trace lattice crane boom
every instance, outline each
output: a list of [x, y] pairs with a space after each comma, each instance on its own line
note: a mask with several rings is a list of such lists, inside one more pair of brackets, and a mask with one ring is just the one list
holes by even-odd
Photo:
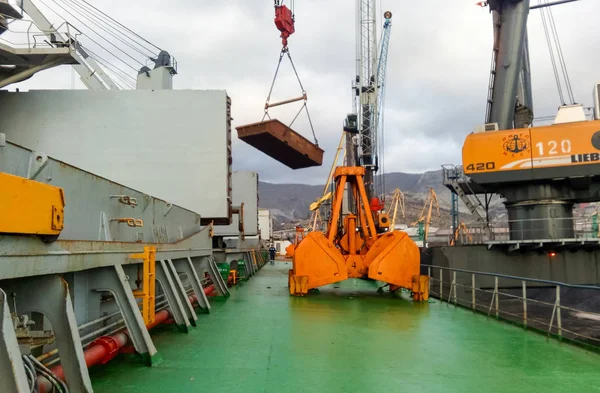
[[385, 191], [375, 185], [376, 175], [380, 166], [380, 162], [383, 158], [383, 144], [382, 115], [384, 100], [386, 71], [391, 31], [391, 23], [392, 13], [388, 11], [384, 13], [384, 23], [381, 39], [378, 43], [377, 26], [377, 16], [376, 0], [357, 0], [357, 56], [356, 60], [357, 70], [354, 86], [355, 96], [355, 103], [354, 112], [356, 116], [358, 137], [355, 148], [348, 162], [362, 166], [366, 169], [365, 184], [369, 201]]
[[377, 125], [376, 129], [378, 141], [377, 145], [379, 148], [379, 155], [383, 161], [384, 140], [383, 135], [383, 114], [385, 98], [386, 85], [387, 67], [392, 24], [392, 14], [389, 10], [384, 13], [384, 22], [381, 40], [380, 41], [380, 53], [378, 62], [377, 77], [377, 108], [375, 125]]
[[357, 67], [357, 72], [354, 89], [356, 94], [355, 111], [358, 115], [359, 141], [356, 163], [366, 168], [365, 181], [367, 196], [370, 199], [376, 196], [374, 185], [374, 180], [377, 169], [377, 130], [378, 90], [377, 82], [378, 62], [376, 0], [357, 0], [357, 57], [356, 61]]

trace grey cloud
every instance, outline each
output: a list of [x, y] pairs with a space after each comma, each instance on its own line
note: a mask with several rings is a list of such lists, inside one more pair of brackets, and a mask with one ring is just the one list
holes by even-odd
[[[484, 119], [492, 45], [492, 20], [487, 10], [476, 7], [473, 0], [399, 2], [392, 0], [379, 0], [379, 15], [386, 8], [394, 12], [394, 20], [389, 60], [386, 106], [386, 171], [417, 172], [439, 168], [440, 164], [459, 163], [463, 139]], [[272, 0], [232, 0], [225, 2], [202, 0], [175, 0], [168, 3], [158, 0], [138, 1], [96, 0], [94, 4], [153, 42], [171, 52], [179, 62], [180, 72], [175, 81], [176, 88], [224, 88], [233, 99], [234, 126], [259, 120], [280, 50], [280, 40], [273, 22]], [[234, 168], [258, 170], [262, 179], [273, 182], [322, 183], [327, 175], [339, 140], [342, 121], [351, 108], [351, 82], [355, 74], [355, 2], [347, 0], [296, 0], [297, 32], [289, 41], [292, 54], [309, 96], [309, 105], [321, 147], [326, 150], [324, 167], [293, 171], [239, 141], [234, 142]], [[597, 73], [599, 37], [594, 16], [600, 14], [600, 2], [589, 0], [556, 7], [554, 13], [577, 100], [590, 106], [592, 83], [600, 79]], [[529, 28], [536, 114], [541, 117], [554, 114], [559, 103], [539, 14], [535, 11], [531, 15]], [[69, 88], [71, 71], [62, 69], [43, 73], [22, 85], [28, 87]], [[278, 84], [277, 97], [294, 96], [298, 89], [290, 69], [284, 68]], [[305, 125], [299, 124], [299, 132], [308, 137], [310, 133]], [[284, 110], [282, 116], [287, 118], [290, 114]]]

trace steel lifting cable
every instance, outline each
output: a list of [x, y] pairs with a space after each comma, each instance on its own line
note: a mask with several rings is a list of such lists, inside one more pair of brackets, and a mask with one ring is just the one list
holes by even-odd
[[[295, 0], [290, 0], [290, 7], [289, 7], [292, 13], [292, 15], [295, 15]], [[285, 5], [285, 0], [274, 0], [274, 4], [276, 8], [277, 7]]]
[[[262, 121], [266, 118], [271, 119], [269, 112], [269, 108], [302, 100], [303, 104], [299, 111], [293, 119], [289, 126], [291, 128], [303, 110], [305, 110], [307, 115], [312, 134], [316, 145], [318, 146], [318, 142], [308, 107], [307, 104], [307, 95], [298, 73], [287, 46], [284, 46], [281, 51], [277, 67], [269, 92], [265, 105], [265, 112]], [[302, 91], [302, 96], [298, 99], [293, 99], [285, 101], [272, 105], [270, 103], [271, 98], [273, 91], [283, 59], [285, 55], [287, 55], [297, 80]]]
[[91, 4], [85, 0], [77, 0], [86, 4], [93, 9], [109, 20], [129, 33], [135, 37], [148, 44], [156, 49], [160, 52], [162, 49], [146, 39], [133, 31], [124, 25], [114, 19]]
[[[552, 65], [560, 99], [562, 104], [566, 104], [564, 97], [562, 83], [560, 79], [560, 75], [557, 66], [560, 65], [562, 75], [564, 79], [566, 92], [571, 104], [575, 104], [575, 99], [562, 48], [556, 25], [551, 7], [546, 10], [543, 8], [540, 9], [544, 31], [549, 50]], [[538, 0], [538, 4], [549, 4], [548, 0]], [[554, 52], [553, 41], [556, 48], [556, 55]], [[555, 56], [558, 56], [558, 65]]]
[[[550, 24], [554, 38], [555, 44], [557, 48], [558, 57], [560, 62], [567, 91], [572, 104], [574, 104], [575, 100], [569, 75], [568, 73], [563, 51], [555, 21], [553, 15], [552, 7], [548, 7], [548, 11], [549, 19]], [[545, 1], [548, 3], [548, 0]]]
[[[85, 18], [100, 29], [139, 54], [145, 57], [149, 57], [156, 56], [156, 53], [145, 50], [148, 52], [144, 52], [135, 46], [131, 43], [125, 40], [126, 37], [121, 33], [124, 38], [119, 36], [108, 28], [102, 25], [104, 22], [99, 16], [95, 15], [73, 0], [62, 0], [65, 2], [70, 4], [70, 7], [78, 12]], [[129, 38], [130, 41], [137, 43]], [[140, 47], [145, 48], [140, 45]]]
[[[550, 56], [552, 66], [554, 74], [560, 100], [562, 104], [565, 104], [564, 96], [560, 79], [556, 62], [555, 56], [552, 45], [546, 19], [545, 11], [542, 7], [540, 10], [545, 34]], [[540, 3], [542, 1], [537, 1]]]
[[[50, 0], [53, 2], [59, 7], [67, 13], [84, 26], [107, 42], [119, 51], [123, 53], [123, 54], [142, 66], [144, 66], [144, 64], [120, 48], [95, 30], [93, 29], [67, 9], [61, 5], [59, 3], [57, 0]], [[103, 47], [96, 41], [91, 38], [88, 34], [82, 34], [88, 38], [97, 45], [101, 47], [108, 52], [111, 53], [110, 51]], [[137, 72], [136, 68], [129, 66], [133, 69]]]
[[[106, 25], [108, 29], [112, 29], [114, 33], [110, 35], [117, 37], [117, 33], [121, 38], [116, 38], [145, 57], [155, 56], [161, 49], [130, 30], [115, 20], [93, 6], [86, 2], [81, 0], [67, 0], [75, 4], [80, 9], [82, 13], [85, 12], [90, 20], [93, 18], [99, 22]], [[150, 48], [142, 43], [148, 42], [152, 48]], [[144, 51], [150, 54], [143, 53]]]
[[[135, 89], [135, 85], [136, 79], [126, 73], [113, 63], [105, 59], [99, 55], [90, 50], [86, 48], [86, 51], [101, 65], [107, 70], [111, 72], [115, 78], [121, 81], [129, 89]], [[114, 80], [112, 81], [123, 90], [123, 86], [121, 86]], [[129, 79], [130, 81], [126, 80]]]

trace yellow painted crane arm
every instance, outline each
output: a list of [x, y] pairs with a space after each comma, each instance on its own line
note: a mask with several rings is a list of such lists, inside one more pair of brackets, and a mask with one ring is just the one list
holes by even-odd
[[464, 222], [461, 222], [456, 230], [450, 244], [452, 246], [454, 246], [458, 240], [461, 233], [463, 233], [466, 237], [469, 243], [473, 243], [473, 237], [470, 232], [467, 226]]
[[387, 214], [392, 216], [391, 224], [390, 226], [391, 230], [394, 230], [398, 212], [398, 208], [400, 208], [403, 218], [405, 218], [405, 200], [404, 193], [400, 189], [396, 189], [393, 194], [392, 201], [388, 209]]

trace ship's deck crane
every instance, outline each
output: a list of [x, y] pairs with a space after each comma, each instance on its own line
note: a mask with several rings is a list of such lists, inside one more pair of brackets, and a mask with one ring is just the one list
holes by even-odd
[[[89, 2], [62, 2], [51, 8], [42, 0], [20, 0], [19, 4], [20, 20], [28, 25], [26, 34], [31, 36], [27, 39], [33, 41], [32, 46], [40, 45], [41, 36], [45, 37], [44, 44], [54, 48], [69, 48], [73, 62], [69, 63], [79, 75], [82, 83], [90, 90], [159, 89], [172, 89], [172, 77], [177, 74], [177, 64], [170, 54], [121, 24]], [[13, 26], [7, 32], [19, 35], [23, 32]], [[11, 84], [27, 78], [11, 80]], [[137, 78], [131, 75], [131, 70], [137, 74]], [[52, 20], [43, 13], [54, 16]], [[149, 68], [149, 63], [154, 63], [153, 69]]]
[[385, 80], [384, 68], [387, 57], [391, 13], [387, 12], [382, 49], [383, 58], [379, 61], [377, 55], [376, 22], [376, 0], [357, 0], [358, 19], [357, 72], [354, 89], [356, 97], [356, 113], [347, 117], [343, 130], [351, 136], [346, 140], [346, 166], [337, 167], [330, 176], [334, 183], [331, 214], [325, 232], [317, 231], [309, 232], [294, 250], [293, 268], [289, 273], [289, 289], [291, 295], [303, 296], [311, 289], [352, 278], [370, 279], [387, 283], [392, 291], [402, 288], [410, 288], [415, 300], [426, 300], [428, 296], [427, 276], [420, 277], [420, 254], [417, 246], [405, 232], [390, 230], [390, 219], [376, 193], [374, 181], [378, 166], [378, 114], [381, 108], [378, 102], [381, 79]]

